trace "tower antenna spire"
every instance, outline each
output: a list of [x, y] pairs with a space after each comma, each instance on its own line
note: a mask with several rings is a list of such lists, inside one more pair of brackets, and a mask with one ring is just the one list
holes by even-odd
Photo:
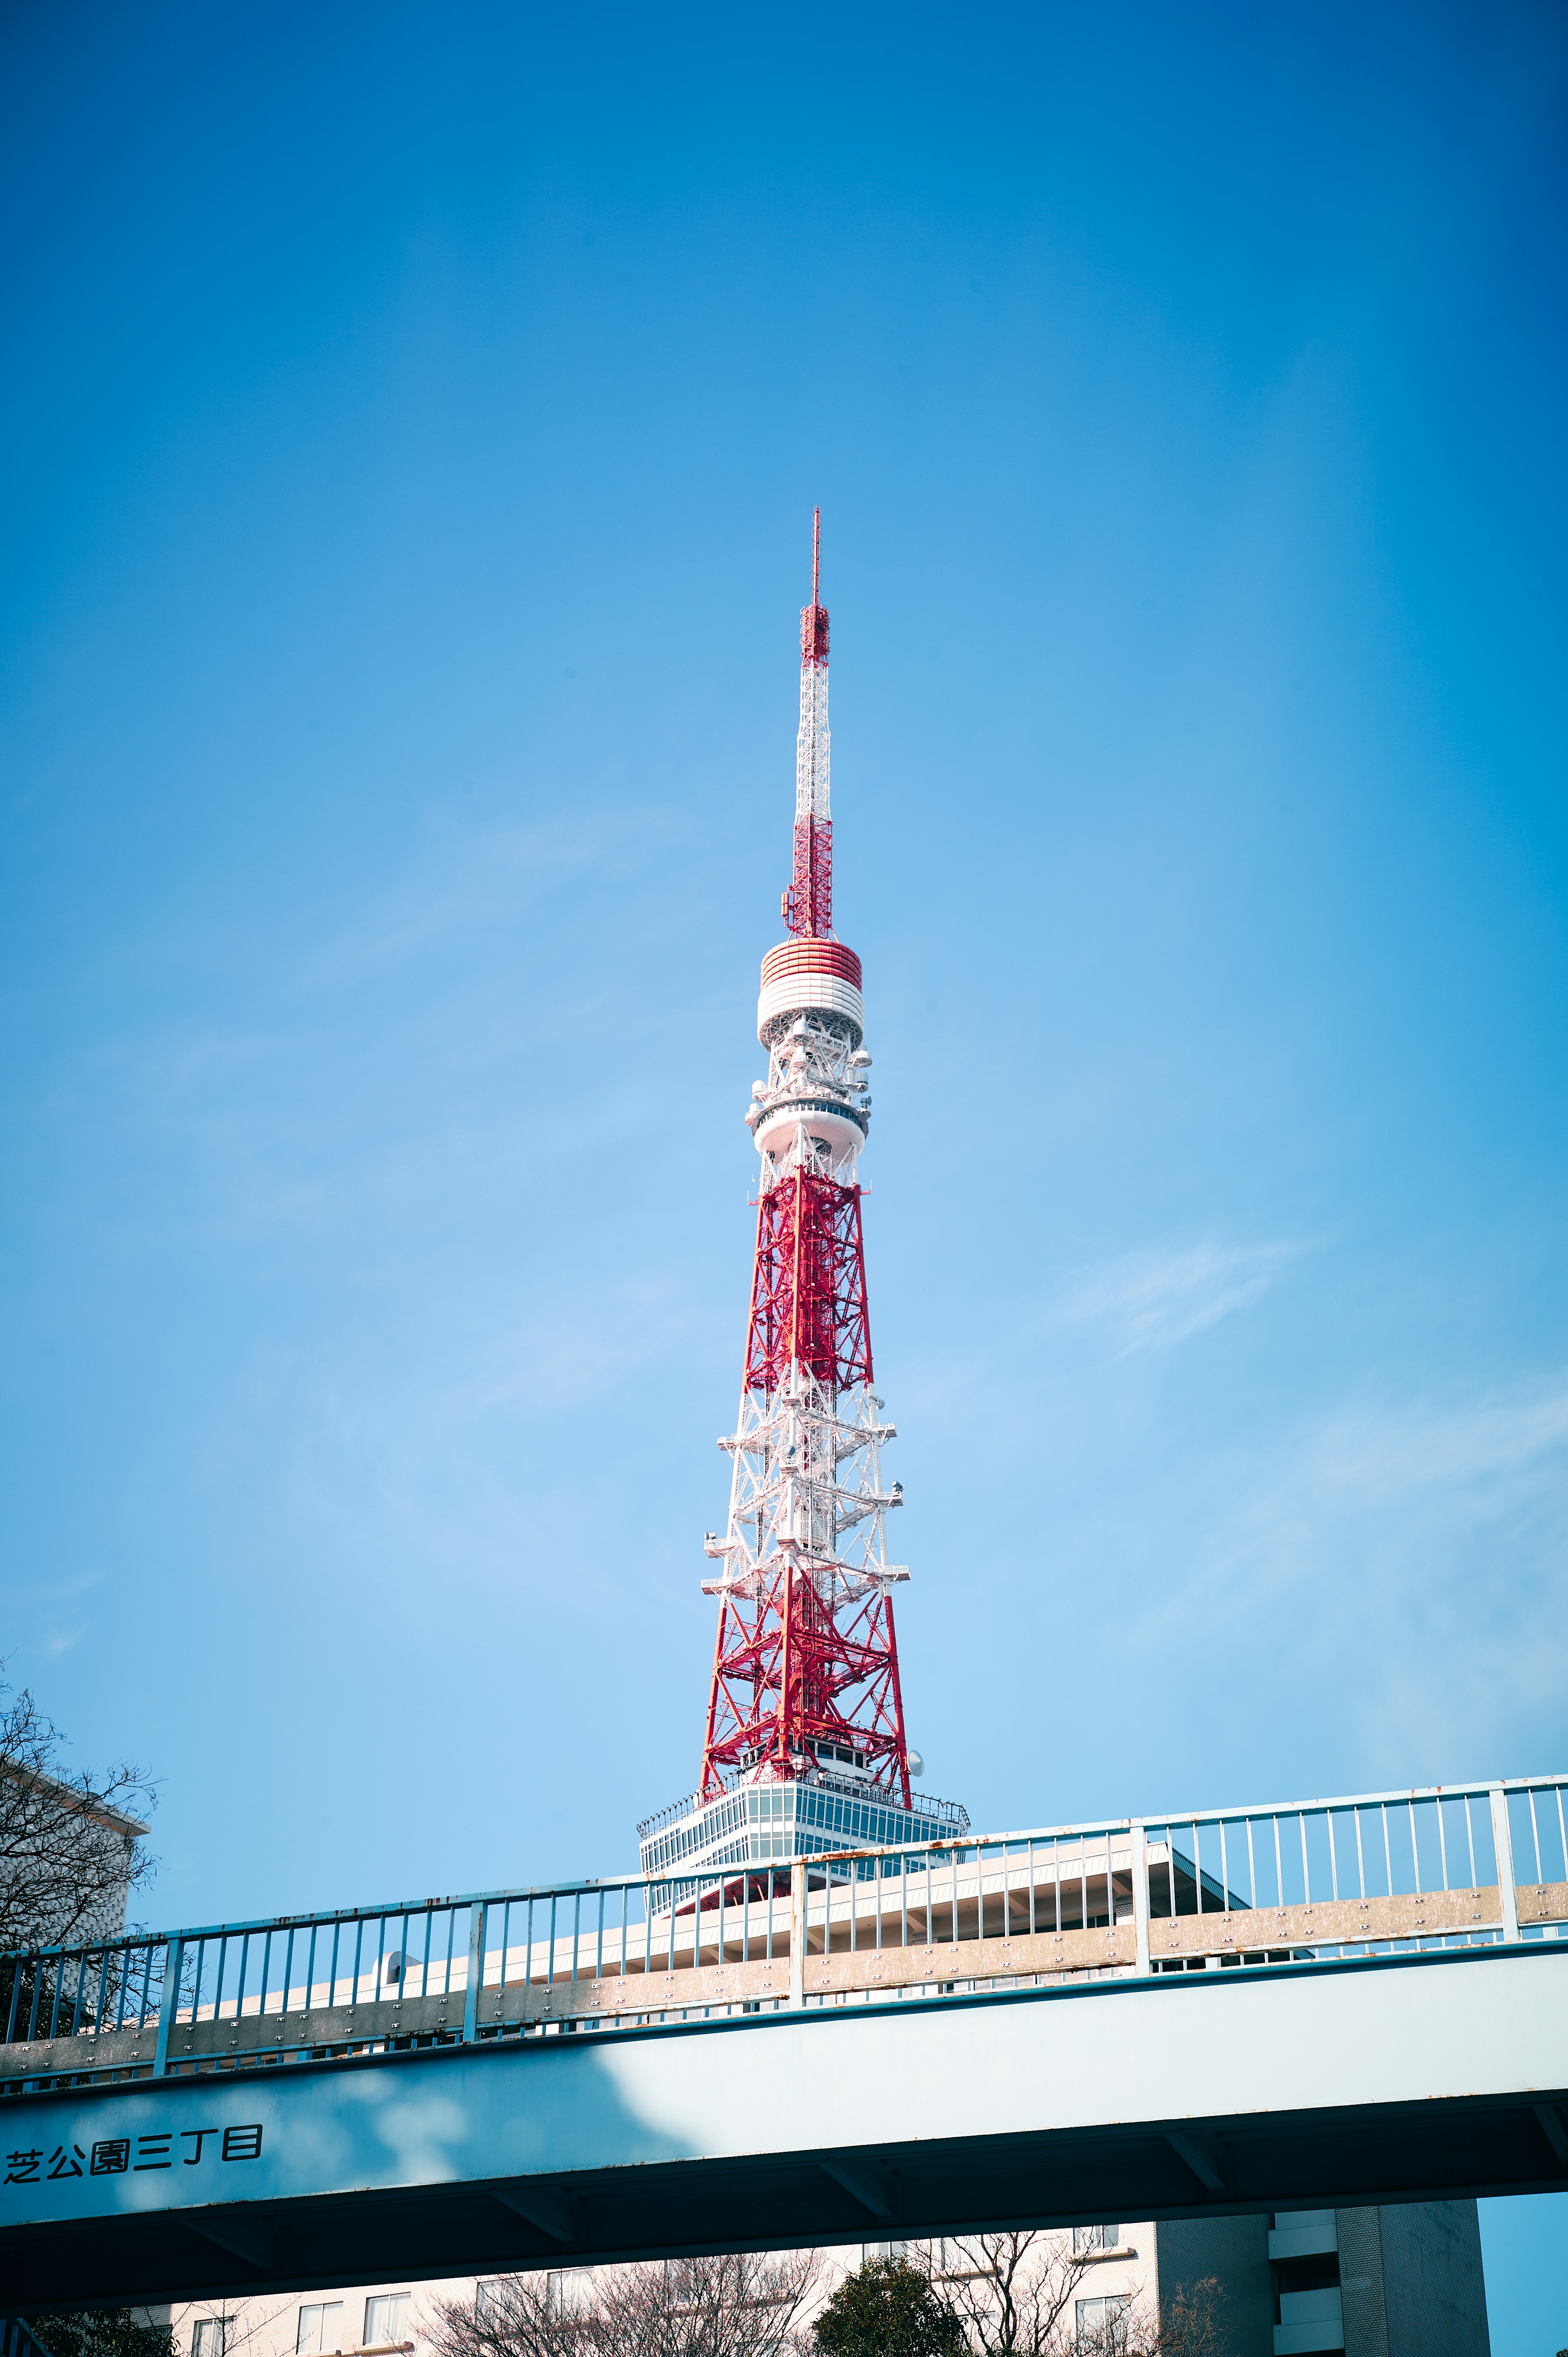
[[797, 938], [832, 939], [832, 824], [830, 802], [830, 740], [828, 722], [829, 615], [820, 600], [821, 510], [813, 510], [812, 597], [800, 617], [801, 671], [800, 720], [797, 748], [796, 802], [791, 885], [783, 896], [782, 911], [789, 933]]

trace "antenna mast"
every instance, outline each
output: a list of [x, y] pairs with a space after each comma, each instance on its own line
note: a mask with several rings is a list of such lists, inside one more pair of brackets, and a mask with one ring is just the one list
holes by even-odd
[[811, 604], [800, 611], [801, 669], [792, 879], [780, 908], [789, 933], [797, 938], [832, 939], [832, 877], [828, 706], [829, 615], [820, 599], [821, 518], [819, 507], [813, 511], [812, 593]]

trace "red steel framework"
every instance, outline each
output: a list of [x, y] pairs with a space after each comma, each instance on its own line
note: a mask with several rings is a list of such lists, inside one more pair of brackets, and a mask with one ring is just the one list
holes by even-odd
[[[838, 1465], [868, 1435], [873, 1374], [859, 1183], [813, 1168], [803, 1125], [795, 1155], [779, 1168], [764, 1158], [746, 1354], [741, 1444], [755, 1445], [770, 1475], [805, 1502], [792, 1536], [775, 1523], [750, 1577], [723, 1583], [700, 1790], [704, 1801], [744, 1776], [799, 1780], [847, 1751], [875, 1789], [910, 1807], [912, 1799], [890, 1581], [837, 1560], [837, 1534], [847, 1519]], [[828, 813], [826, 693], [830, 618], [820, 601], [820, 510], [813, 521], [812, 603], [801, 612], [801, 713], [792, 883], [782, 902], [792, 946], [769, 952], [763, 981], [800, 975], [800, 1006], [809, 1012], [823, 975], [861, 981], [859, 959], [832, 939], [832, 822]]]
[[748, 1391], [772, 1396], [787, 1383], [791, 1364], [798, 1364], [832, 1393], [873, 1383], [859, 1189], [798, 1168], [759, 1198], [745, 1380]]
[[832, 934], [832, 821], [822, 823], [810, 817], [796, 822], [794, 834], [792, 882], [784, 897], [783, 910], [788, 931], [798, 937], [824, 938]]
[[[814, 1763], [819, 1747], [831, 1744], [851, 1749], [870, 1764], [875, 1788], [912, 1805], [891, 1595], [877, 1589], [836, 1617], [801, 1568], [785, 1566], [754, 1607], [727, 1595], [721, 1605], [701, 1799], [709, 1800], [743, 1770], [754, 1767], [780, 1781], [800, 1778]], [[846, 1710], [843, 1699], [858, 1688], [858, 1701]]]

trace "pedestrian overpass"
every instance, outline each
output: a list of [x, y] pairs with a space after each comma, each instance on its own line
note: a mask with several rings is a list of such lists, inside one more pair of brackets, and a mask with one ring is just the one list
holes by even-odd
[[756, 1854], [688, 1879], [629, 1878], [205, 1928], [0, 1958], [0, 2282], [15, 2309], [260, 2291], [1015, 2226], [1428, 2200], [1568, 2187], [1568, 1779], [1546, 1779], [1036, 1831], [907, 1851], [839, 1851], [779, 1864]]

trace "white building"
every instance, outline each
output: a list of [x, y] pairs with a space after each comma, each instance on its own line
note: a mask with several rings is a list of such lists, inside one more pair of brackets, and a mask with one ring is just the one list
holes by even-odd
[[119, 1937], [124, 1932], [136, 1843], [147, 1835], [149, 1826], [102, 1802], [85, 1801], [82, 1791], [45, 1775], [7, 1766], [0, 1796], [5, 1846], [0, 1859], [0, 1917], [12, 1923], [19, 1915], [27, 1925], [20, 1943], [39, 1946], [64, 1943], [85, 1945]]

